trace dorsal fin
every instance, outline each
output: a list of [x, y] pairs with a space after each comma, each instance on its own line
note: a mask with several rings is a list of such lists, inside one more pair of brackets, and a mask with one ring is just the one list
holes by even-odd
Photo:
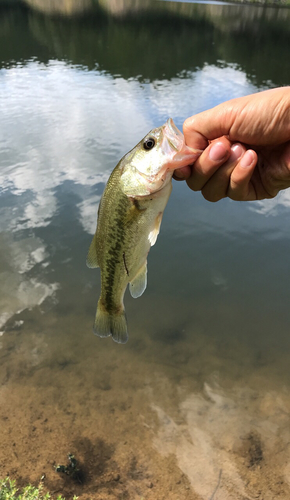
[[87, 267], [91, 268], [95, 268], [99, 267], [98, 261], [97, 261], [96, 242], [96, 232], [91, 243], [89, 249], [86, 262]]

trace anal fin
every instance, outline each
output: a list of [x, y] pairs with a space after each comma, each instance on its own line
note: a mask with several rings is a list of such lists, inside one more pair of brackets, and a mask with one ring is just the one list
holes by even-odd
[[147, 260], [146, 260], [143, 266], [142, 266], [137, 274], [131, 282], [130, 281], [129, 287], [130, 293], [133, 298], [137, 298], [141, 296], [145, 290], [147, 285]]

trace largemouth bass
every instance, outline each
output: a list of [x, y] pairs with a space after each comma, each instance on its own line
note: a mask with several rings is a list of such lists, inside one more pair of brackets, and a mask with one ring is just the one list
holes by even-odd
[[131, 295], [136, 298], [142, 295], [147, 286], [147, 256], [151, 246], [155, 244], [160, 228], [163, 213], [172, 189], [172, 176], [175, 169], [193, 163], [201, 153], [186, 146], [183, 135], [176, 127], [171, 118], [164, 125], [151, 131], [129, 152], [123, 157], [113, 171], [108, 181], [99, 205], [97, 229], [88, 252], [87, 263], [89, 268], [101, 267], [101, 294], [98, 303], [94, 326], [94, 332], [101, 337], [112, 336], [113, 340], [119, 343], [125, 343], [128, 339], [127, 324], [123, 301], [124, 294], [128, 284]]

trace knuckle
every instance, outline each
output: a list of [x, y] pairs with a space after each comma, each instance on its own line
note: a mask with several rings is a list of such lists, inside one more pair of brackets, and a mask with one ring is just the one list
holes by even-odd
[[196, 183], [192, 181], [186, 181], [188, 186], [191, 190], [196, 192], [201, 190], [201, 186]]
[[206, 189], [202, 189], [201, 191], [203, 196], [207, 201], [215, 203], [225, 197], [220, 193], [209, 191]]
[[234, 185], [236, 186], [232, 186], [228, 191], [228, 192], [227, 196], [231, 199], [235, 201], [245, 201], [247, 197], [247, 193], [246, 193], [245, 189], [240, 189], [238, 185]]
[[194, 125], [194, 118], [190, 117], [185, 120], [183, 124], [183, 131], [184, 135], [187, 135], [192, 129]]
[[243, 199], [241, 198], [242, 197], [236, 194], [238, 193], [232, 192], [228, 194], [228, 197], [234, 201], [243, 201]]

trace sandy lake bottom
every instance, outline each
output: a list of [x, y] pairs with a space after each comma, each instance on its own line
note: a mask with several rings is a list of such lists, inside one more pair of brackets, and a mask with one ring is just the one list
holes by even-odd
[[[260, 356], [254, 360], [252, 352], [233, 339], [229, 345], [214, 343], [207, 332], [195, 332], [195, 326], [183, 321], [189, 304], [168, 297], [161, 303], [156, 317], [149, 317], [150, 304], [144, 297], [138, 320], [138, 330], [132, 332], [127, 346], [118, 345], [109, 340], [94, 338], [87, 314], [82, 316], [82, 302], [78, 310], [72, 311], [56, 306], [48, 316], [39, 308], [16, 315], [8, 321], [1, 339], [0, 394], [1, 441], [0, 446], [0, 477], [11, 476], [20, 486], [30, 482], [37, 484], [42, 476], [44, 487], [54, 494], [63, 494], [68, 500], [75, 494], [81, 499], [169, 499], [215, 500], [290, 499], [290, 430], [289, 423], [290, 407], [288, 362], [281, 354], [280, 365]], [[67, 453], [73, 453], [78, 462], [79, 473], [76, 479], [55, 471], [55, 465], [68, 464]], [[147, 334], [154, 322], [158, 331], [158, 316], [163, 329], [156, 339]], [[130, 314], [137, 313], [137, 306], [133, 302], [129, 304]]]

